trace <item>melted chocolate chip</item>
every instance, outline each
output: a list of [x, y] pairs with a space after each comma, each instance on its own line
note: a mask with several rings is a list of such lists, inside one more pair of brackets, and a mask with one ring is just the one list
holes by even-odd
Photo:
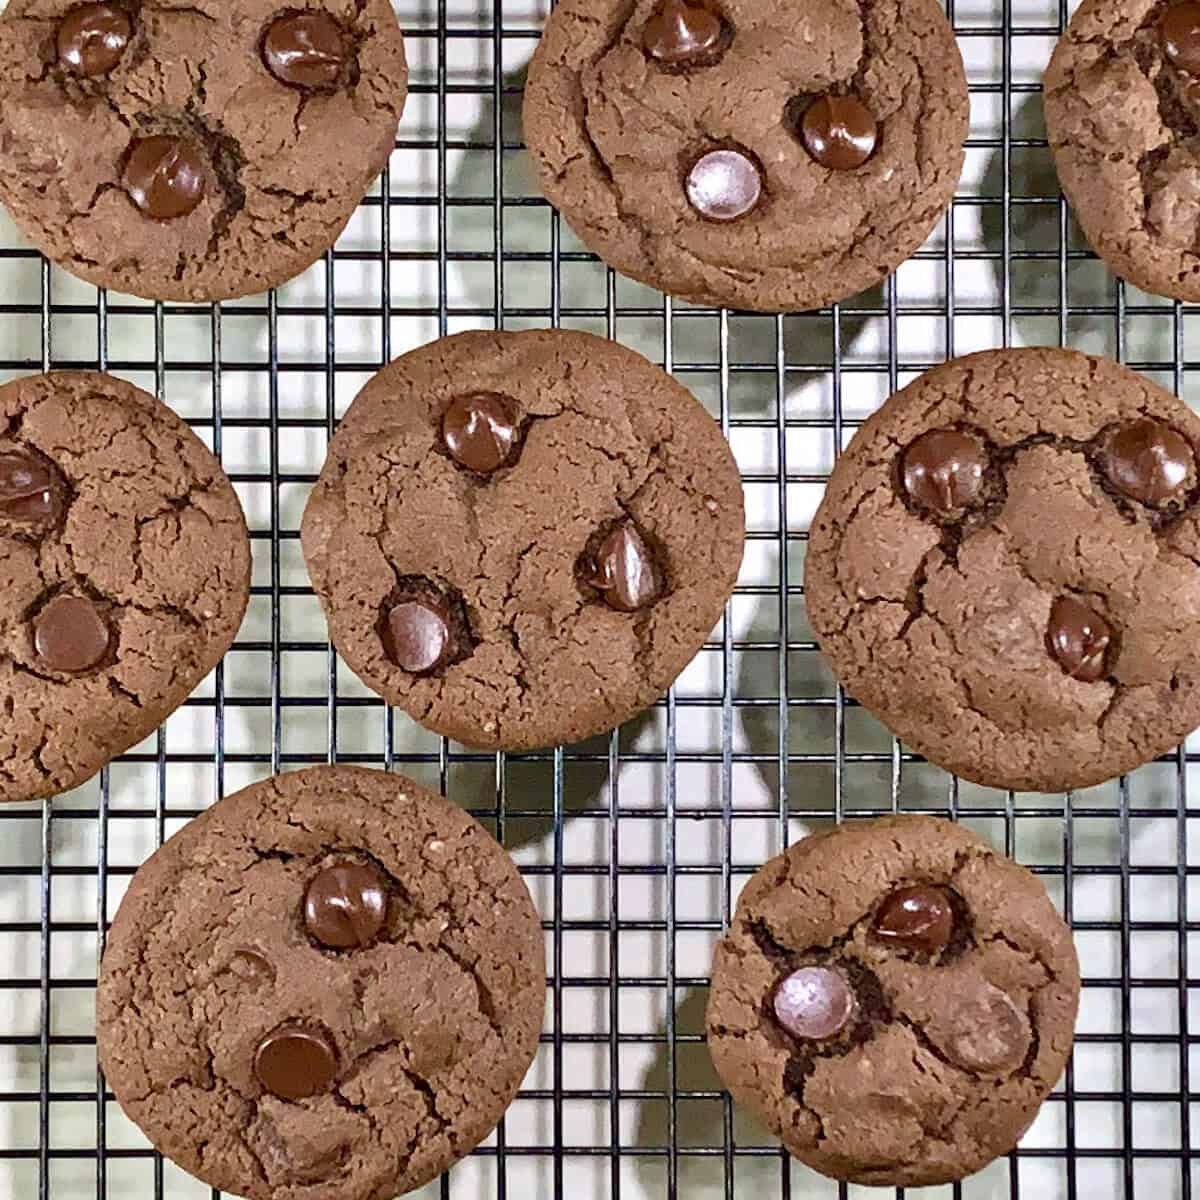
[[851, 171], [861, 166], [873, 155], [878, 139], [878, 127], [875, 118], [863, 102], [855, 96], [826, 94], [816, 99], [806, 110], [801, 122], [801, 136], [807, 152], [819, 165], [835, 171]]
[[0, 451], [0, 519], [30, 523], [55, 523], [61, 514], [65, 487], [61, 478], [53, 466], [39, 455], [25, 450]]
[[613, 528], [585, 558], [582, 567], [584, 582], [601, 591], [608, 606], [620, 612], [633, 612], [648, 608], [660, 599], [664, 590], [663, 580], [648, 546], [634, 523], [626, 521]]
[[884, 901], [875, 918], [874, 931], [881, 938], [908, 948], [930, 954], [938, 953], [948, 945], [954, 933], [954, 910], [947, 892], [941, 887], [917, 886], [896, 890]]
[[448, 407], [443, 417], [442, 428], [443, 441], [451, 457], [460, 465], [479, 474], [489, 474], [509, 464], [520, 433], [520, 423], [514, 407], [506, 398], [495, 393], [473, 393], [455, 398]]
[[1108, 622], [1091, 608], [1070, 596], [1063, 596], [1056, 599], [1052, 607], [1047, 633], [1047, 642], [1050, 653], [1057, 661], [1065, 674], [1074, 679], [1086, 682], [1093, 682], [1103, 679], [1108, 673], [1107, 658], [1114, 635]]
[[798, 969], [780, 982], [773, 997], [773, 1011], [780, 1026], [795, 1038], [806, 1040], [823, 1040], [831, 1038], [842, 1032], [850, 1022], [856, 1008], [854, 993], [844, 975], [833, 968], [810, 966]]
[[275, 19], [267, 29], [263, 38], [262, 53], [264, 64], [274, 77], [288, 86], [309, 90], [320, 90], [335, 87], [341, 78], [349, 56], [349, 49], [343, 28], [325, 12], [296, 13], [284, 14]]
[[972, 435], [951, 429], [929, 431], [911, 443], [904, 453], [902, 463], [902, 481], [908, 496], [917, 507], [941, 517], [956, 517], [979, 499], [982, 493], [989, 455], [982, 442]]
[[711, 64], [724, 43], [726, 26], [718, 14], [705, 6], [685, 0], [665, 0], [660, 8], [647, 22], [643, 31], [643, 47], [649, 58], [665, 66], [679, 68]]
[[388, 899], [387, 882], [379, 870], [372, 865], [347, 860], [330, 864], [313, 877], [307, 888], [304, 901], [304, 923], [309, 934], [319, 943], [333, 949], [365, 948], [375, 941], [386, 922]]
[[337, 1068], [337, 1055], [331, 1040], [322, 1030], [297, 1023], [288, 1023], [280, 1026], [263, 1038], [256, 1052], [254, 1067], [256, 1077], [266, 1090], [283, 1099], [295, 1101], [325, 1091], [335, 1079]]
[[133, 26], [129, 13], [122, 7], [109, 3], [90, 3], [72, 10], [60, 22], [56, 40], [58, 60], [63, 68], [79, 76], [93, 78], [109, 74], [120, 62], [133, 36]]
[[937, 1036], [947, 1056], [966, 1070], [984, 1073], [1008, 1073], [1020, 1066], [1028, 1053], [1030, 1037], [1026, 1021], [1007, 994], [990, 984], [981, 981], [973, 993], [961, 996], [944, 1032], [939, 1027]]
[[414, 599], [399, 602], [388, 611], [385, 645], [389, 656], [396, 665], [413, 674], [433, 672], [447, 660], [451, 639], [448, 614], [445, 610], [431, 603]]
[[83, 596], [61, 595], [51, 600], [33, 620], [34, 646], [39, 657], [50, 670], [67, 674], [77, 674], [91, 670], [102, 662], [108, 654], [112, 634], [109, 626], [92, 601]]
[[430, 674], [458, 659], [463, 648], [461, 634], [464, 623], [453, 601], [428, 582], [414, 577], [410, 587], [403, 587], [385, 603], [378, 628], [385, 653], [392, 663], [415, 676]]
[[205, 153], [198, 144], [188, 139], [165, 135], [158, 135], [134, 141], [123, 172], [123, 185], [131, 200], [144, 215], [154, 220], [167, 221], [188, 215], [200, 205], [206, 189], [208, 167]]
[[1113, 486], [1132, 499], [1151, 507], [1159, 507], [1184, 498], [1197, 473], [1195, 455], [1190, 442], [1169, 426], [1149, 418], [1142, 418], [1117, 428], [1106, 437], [1102, 455], [1102, 468]]
[[689, 172], [686, 185], [687, 197], [693, 208], [705, 219], [720, 222], [736, 221], [754, 210], [762, 199], [763, 179], [759, 165], [747, 154], [735, 149], [721, 149], [706, 153], [697, 160]]
[[1164, 53], [1173, 65], [1190, 74], [1200, 74], [1200, 3], [1191, 0], [1168, 7], [1161, 20], [1159, 30], [1160, 43]]

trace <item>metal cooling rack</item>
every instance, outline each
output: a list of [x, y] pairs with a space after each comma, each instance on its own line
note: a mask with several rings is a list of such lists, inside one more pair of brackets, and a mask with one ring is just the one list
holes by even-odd
[[[826, 1198], [889, 1194], [836, 1186], [795, 1165], [721, 1093], [701, 1039], [709, 954], [746, 877], [787, 841], [844, 815], [899, 809], [953, 814], [1040, 872], [1074, 925], [1086, 980], [1075, 1062], [1017, 1153], [961, 1185], [907, 1196], [1071, 1200], [1079, 1196], [1185, 1198], [1192, 1196], [1191, 1060], [1199, 1020], [1189, 976], [1200, 811], [1187, 803], [1200, 753], [1182, 751], [1120, 782], [1064, 798], [1011, 795], [962, 785], [909, 755], [840, 692], [816, 651], [800, 588], [808, 525], [836, 451], [891, 390], [949, 355], [1004, 344], [1065, 344], [1122, 358], [1190, 399], [1200, 379], [1200, 312], [1119, 287], [1087, 251], [1061, 200], [1045, 143], [1037, 85], [1067, 11], [1048, 0], [952, 0], [951, 13], [970, 72], [973, 116], [967, 167], [954, 208], [930, 244], [883, 288], [823, 314], [756, 318], [680, 305], [605, 271], [540, 199], [520, 143], [520, 85], [549, 0], [400, 0], [415, 85], [389, 172], [331, 255], [278, 294], [220, 306], [150, 305], [83, 286], [32, 254], [9, 224], [0, 225], [0, 379], [50, 367], [104, 367], [160, 394], [219, 452], [246, 505], [255, 543], [254, 597], [245, 627], [224, 664], [162, 730], [87, 786], [43, 806], [0, 809], [0, 1198], [181, 1200], [213, 1193], [153, 1155], [96, 1075], [92, 991], [102, 936], [133, 871], [162, 839], [220, 795], [279, 770], [332, 759], [393, 767], [443, 789], [491, 827], [521, 863], [544, 917], [552, 978], [543, 1046], [519, 1099], [494, 1139], [421, 1197]], [[440, 741], [386, 710], [331, 655], [298, 550], [298, 519], [334, 423], [374, 368], [403, 351], [460, 328], [553, 324], [605, 333], [663, 362], [705, 402], [731, 439], [743, 470], [751, 528], [740, 585], [714, 638], [662, 705], [615, 737], [539, 755], [486, 757]]]

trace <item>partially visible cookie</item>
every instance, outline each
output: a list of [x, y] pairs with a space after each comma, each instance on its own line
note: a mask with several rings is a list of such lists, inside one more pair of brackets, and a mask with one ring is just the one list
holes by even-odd
[[467, 333], [426, 346], [385, 367], [356, 398], [335, 438], [303, 519], [304, 554], [337, 649], [364, 682], [427, 727], [474, 747], [530, 750], [611, 730], [657, 700], [698, 652], [720, 618], [740, 569], [744, 526], [742, 492], [736, 462], [718, 426], [687, 390], [638, 354], [604, 339], [566, 331]]
[[840, 458], [812, 527], [806, 562], [807, 609], [822, 650], [847, 689], [911, 747], [950, 771], [987, 786], [1053, 792], [1099, 784], [1176, 747], [1200, 722], [1200, 419], [1181, 401], [1124, 366], [1061, 349], [988, 351], [937, 367], [897, 394], [867, 421]]
[[1072, 1045], [1081, 984], [1072, 938], [1037, 878], [960, 826], [928, 817], [894, 817], [845, 825], [802, 841], [763, 867], [743, 890], [730, 928], [716, 950], [707, 1019], [709, 1048], [717, 1071], [737, 1102], [756, 1115], [800, 1161], [836, 1179], [877, 1186], [917, 1187], [958, 1181], [1014, 1147], [1065, 1068]]
[[524, 128], [546, 194], [585, 244], [619, 272], [697, 303], [767, 311], [810, 309], [850, 297], [879, 283], [922, 245], [951, 201], [961, 170], [970, 107], [962, 60], [943, 10], [934, 0], [815, 0], [562, 0], [548, 22], [527, 81]]
[[542, 926], [514, 863], [479, 824], [454, 805], [402, 777], [350, 767], [324, 767], [276, 777], [222, 800], [168, 841], [136, 874], [111, 927], [97, 987], [97, 1035], [100, 1060], [118, 1101], [160, 1151], [214, 1187], [256, 1200], [381, 1200], [421, 1187], [485, 1139], [511, 1102], [537, 1049], [546, 989]]
[[248, 602], [251, 548], [237, 497], [215, 458], [175, 413], [146, 393], [109, 375], [62, 372], [21, 379], [0, 388], [0, 695], [8, 716], [0, 732], [0, 801], [44, 798], [77, 786], [159, 726], [216, 665], [234, 639]]
[[1044, 80], [1046, 125], [1062, 185], [1093, 248], [1116, 273], [1148, 292], [1191, 301], [1200, 300], [1200, 5], [1193, 0], [1165, 4], [1160, 0], [1083, 0], [1057, 46]]
[[124, 0], [81, 4], [73, 0], [11, 0], [0, 22], [0, 197], [24, 232], [45, 255], [90, 283], [158, 300], [220, 300], [268, 290], [302, 272], [333, 244], [391, 153], [408, 86], [403, 41], [389, 0], [190, 0], [186, 5]]

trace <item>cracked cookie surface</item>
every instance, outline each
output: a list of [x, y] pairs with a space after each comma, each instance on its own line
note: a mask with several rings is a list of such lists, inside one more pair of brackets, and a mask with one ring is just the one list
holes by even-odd
[[[695, 302], [764, 311], [810, 309], [852, 296], [880, 282], [923, 243], [950, 202], [961, 171], [968, 120], [968, 96], [961, 56], [941, 7], [932, 0], [823, 0], [815, 5], [792, 0], [701, 0], [681, 6], [678, 0], [564, 0], [554, 9], [529, 73], [524, 114], [525, 134], [546, 194], [586, 245], [623, 274]], [[684, 21], [700, 32], [717, 17], [724, 27], [720, 41], [679, 61], [689, 41], [670, 22]], [[688, 181], [726, 205], [700, 201], [708, 217], [689, 200]], [[744, 173], [730, 179], [729, 163]]]
[[[1044, 80], [1046, 124], [1062, 186], [1092, 247], [1116, 273], [1148, 292], [1191, 301], [1200, 300], [1200, 61], [1171, 42], [1171, 16], [1195, 7], [1187, 2], [1170, 4], [1148, 0], [1084, 0], [1057, 46]], [[1199, 27], [1191, 39], [1200, 45]]]
[[[155, 300], [224, 300], [270, 289], [302, 272], [333, 244], [390, 154], [407, 92], [403, 39], [388, 0], [116, 0], [112, 5], [80, 5], [67, 0], [11, 0], [0, 24], [0, 197], [21, 229], [46, 256], [91, 283]], [[318, 81], [313, 63], [329, 63], [330, 48], [304, 24], [289, 31], [282, 51], [268, 36], [278, 17], [330, 20], [319, 28], [341, 62], [328, 83]], [[100, 57], [102, 25], [64, 41], [63, 21], [99, 8], [106, 22], [120, 25], [119, 50]], [[145, 142], [162, 138], [180, 139], [184, 154], [164, 162], [161, 151], [147, 164]], [[154, 217], [143, 212], [150, 180]], [[170, 189], [185, 193], [171, 204]]]
[[22, 379], [0, 388], [0, 577], [0, 696], [8, 716], [0, 737], [0, 801], [44, 798], [77, 786], [158, 727], [216, 665], [236, 636], [249, 597], [250, 545], [239, 501], [215, 458], [178, 416], [151, 396], [120, 380], [96, 373], [62, 372]]
[[[1172, 749], [1200, 723], [1200, 495], [1196, 467], [1200, 444], [1200, 419], [1172, 395], [1117, 363], [1061, 350], [985, 351], [935, 368], [894, 397], [866, 422], [837, 464], [811, 531], [806, 570], [807, 608], [821, 647], [848, 691], [914, 749], [948, 770], [987, 786], [1051, 792], [1099, 784]], [[957, 455], [954, 481], [944, 474], [948, 450]]]
[[338, 650], [362, 681], [427, 727], [466, 744], [491, 749], [533, 749], [609, 731], [653, 703], [694, 657], [719, 620], [740, 568], [745, 524], [738, 468], [719, 427], [687, 390], [635, 352], [591, 335], [562, 331], [460, 334], [417, 350], [383, 369], [354, 401], [335, 437], [303, 520], [304, 555]]
[[[1037, 878], [958, 825], [934, 818], [905, 816], [854, 822], [805, 839], [760, 869], [743, 890], [731, 927], [716, 949], [707, 1019], [709, 1047], [718, 1072], [736, 1101], [755, 1114], [802, 1162], [834, 1178], [870, 1185], [912, 1187], [957, 1181], [1013, 1148], [1067, 1065], [1081, 986], [1072, 939]], [[806, 981], [823, 973], [845, 982], [853, 999], [847, 1020], [818, 1023], [797, 1021], [797, 1004], [779, 1005], [789, 980]], [[943, 905], [953, 916], [940, 928], [920, 920], [920, 905]]]
[[330, 766], [277, 777], [222, 800], [179, 832], [137, 872], [112, 924], [97, 988], [98, 1047], [105, 1074], [123, 1108], [162, 1152], [209, 1184], [257, 1200], [382, 1200], [432, 1180], [486, 1137], [512, 1100], [537, 1048], [546, 988], [541, 926], [525, 885], [511, 860], [482, 827], [459, 808], [402, 777], [356, 768]]

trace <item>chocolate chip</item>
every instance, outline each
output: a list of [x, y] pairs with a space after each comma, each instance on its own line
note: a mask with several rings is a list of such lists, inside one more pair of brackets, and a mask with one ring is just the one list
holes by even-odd
[[1160, 42], [1165, 55], [1176, 67], [1190, 74], [1200, 74], [1200, 4], [1190, 0], [1167, 8], [1160, 22], [1159, 31]]
[[1095, 682], [1108, 675], [1107, 658], [1114, 634], [1108, 622], [1091, 608], [1070, 596], [1061, 596], [1052, 605], [1047, 634], [1047, 642], [1050, 654], [1056, 659], [1065, 674], [1074, 679], [1086, 682]]
[[707, 7], [684, 0], [665, 0], [660, 8], [647, 22], [643, 30], [643, 46], [648, 56], [660, 64], [671, 67], [681, 67], [711, 64], [725, 39], [725, 25], [719, 15]]
[[662, 577], [651, 552], [640, 532], [632, 521], [624, 521], [605, 535], [596, 547], [584, 556], [582, 571], [584, 582], [602, 592], [609, 607], [622, 612], [635, 612], [652, 606], [662, 596], [664, 589]]
[[65, 486], [56, 469], [41, 456], [26, 450], [0, 451], [0, 519], [32, 523], [57, 522], [62, 510]]
[[72, 10], [60, 22], [57, 34], [58, 61], [64, 69], [83, 77], [94, 78], [108, 74], [118, 65], [133, 36], [133, 26], [129, 13], [118, 5], [107, 3], [90, 3]]
[[1030, 1039], [1026, 1021], [1008, 995], [989, 983], [981, 982], [972, 994], [960, 994], [944, 1030], [937, 1028], [937, 1038], [949, 1058], [967, 1070], [986, 1073], [1008, 1073], [1022, 1064], [1028, 1051]]
[[263, 37], [262, 54], [264, 64], [274, 77], [288, 86], [311, 90], [328, 89], [338, 85], [350, 53], [343, 29], [330, 15], [321, 12], [283, 14], [271, 23]]
[[333, 949], [366, 948], [377, 938], [386, 921], [388, 898], [387, 882], [379, 870], [372, 865], [346, 860], [330, 864], [313, 877], [307, 888], [304, 901], [304, 923], [309, 934], [319, 943]]
[[982, 494], [988, 459], [986, 447], [977, 437], [952, 429], [942, 429], [927, 432], [910, 444], [904, 453], [902, 463], [902, 481], [908, 496], [917, 507], [941, 517], [957, 516], [978, 500]]
[[337, 1053], [329, 1038], [322, 1030], [297, 1023], [288, 1023], [280, 1026], [263, 1038], [256, 1052], [254, 1067], [256, 1077], [266, 1090], [285, 1100], [298, 1100], [326, 1090], [335, 1078], [337, 1069]]
[[908, 948], [932, 954], [942, 951], [950, 941], [954, 931], [954, 908], [945, 889], [931, 886], [914, 886], [895, 891], [884, 901], [875, 918], [874, 931], [881, 938]]
[[158, 135], [134, 141], [123, 171], [123, 185], [131, 200], [144, 215], [155, 220], [166, 221], [188, 215], [198, 207], [205, 193], [207, 178], [207, 161], [204, 151], [197, 143], [181, 137]]
[[453, 627], [451, 607], [443, 598], [430, 593], [401, 597], [386, 605], [380, 631], [386, 655], [395, 665], [412, 674], [421, 675], [432, 673], [452, 660], [458, 649]]
[[34, 647], [42, 662], [53, 671], [69, 674], [86, 672], [101, 663], [108, 654], [112, 634], [109, 626], [91, 599], [81, 596], [61, 595], [52, 599], [33, 620]]
[[473, 393], [455, 398], [447, 408], [442, 421], [443, 442], [452, 458], [463, 467], [480, 474], [489, 474], [508, 464], [520, 434], [520, 423], [514, 405], [504, 397], [495, 393]]
[[875, 118], [863, 102], [855, 96], [826, 94], [816, 99], [806, 110], [801, 121], [801, 136], [807, 152], [819, 165], [835, 171], [851, 171], [861, 166], [873, 155], [878, 139], [878, 127]]
[[773, 998], [773, 1009], [780, 1026], [795, 1038], [807, 1040], [823, 1040], [831, 1038], [843, 1031], [850, 1022], [856, 1007], [854, 994], [843, 973], [831, 968], [812, 966], [799, 969], [788, 976], [778, 985]]
[[1110, 482], [1125, 495], [1150, 507], [1159, 507], [1184, 498], [1196, 474], [1195, 454], [1189, 442], [1171, 427], [1150, 418], [1142, 418], [1119, 427], [1107, 435], [1103, 444], [1102, 467]]
[[702, 217], [716, 222], [732, 222], [745, 216], [756, 208], [761, 200], [763, 189], [762, 173], [757, 163], [744, 152], [734, 149], [722, 149], [707, 152], [695, 162], [688, 175], [686, 189], [689, 202]]

